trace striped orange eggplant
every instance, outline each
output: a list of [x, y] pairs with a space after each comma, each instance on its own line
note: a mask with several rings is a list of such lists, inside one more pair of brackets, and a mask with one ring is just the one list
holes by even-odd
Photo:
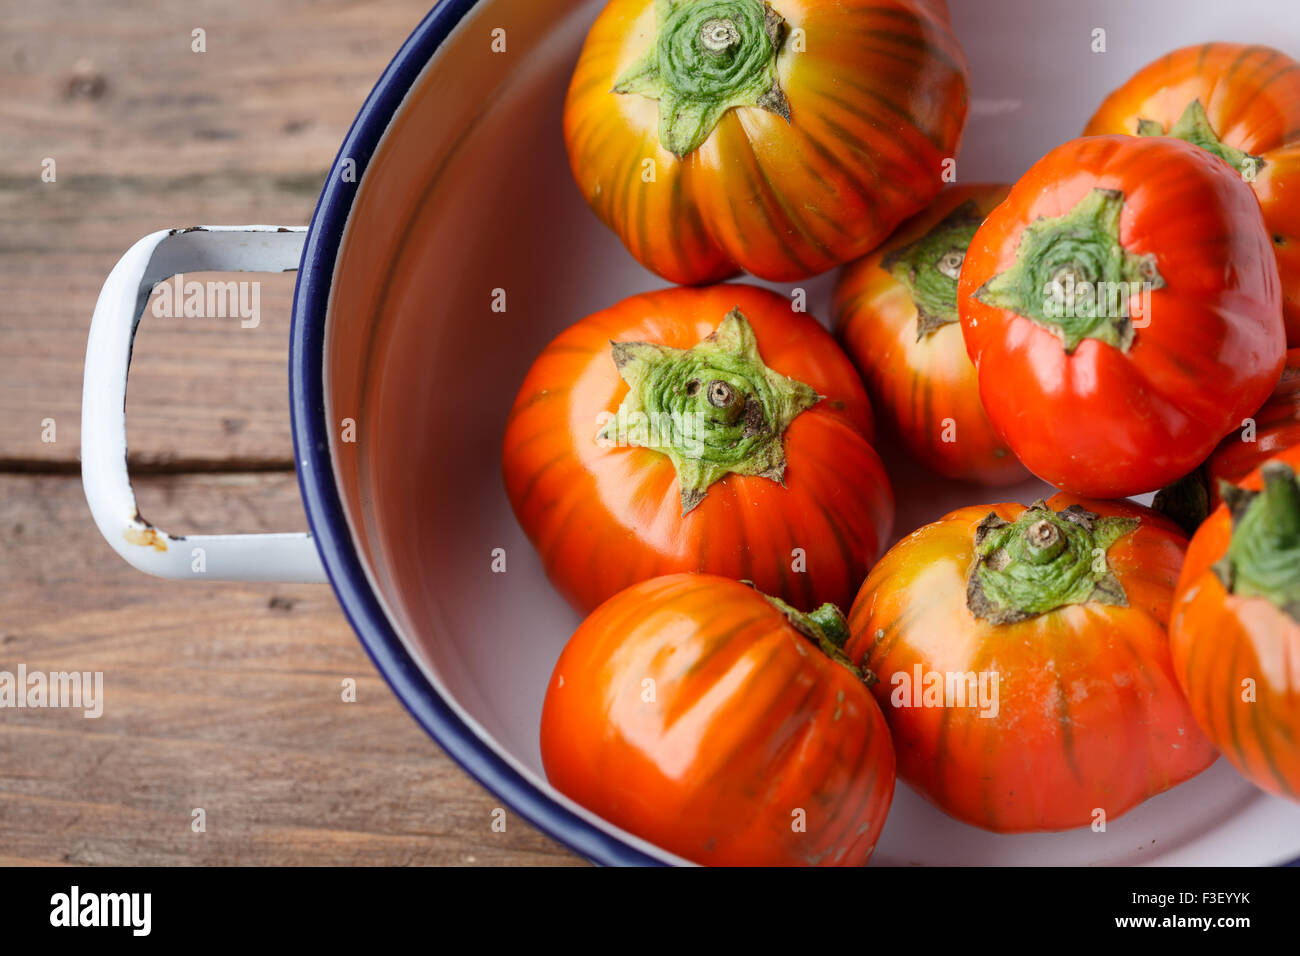
[[1187, 540], [1172, 523], [1131, 502], [1094, 501], [1060, 493], [1028, 508], [1014, 503], [964, 507], [902, 539], [872, 570], [849, 614], [848, 658], [877, 674], [874, 692], [894, 735], [899, 775], [947, 813], [965, 822], [996, 832], [1047, 831], [1101, 824], [1206, 769], [1217, 755], [1197, 726], [1175, 677], [1166, 628]]
[[1287, 351], [1286, 365], [1280, 381], [1272, 394], [1260, 409], [1243, 421], [1241, 428], [1224, 439], [1204, 466], [1212, 506], [1219, 504], [1218, 485], [1220, 480], [1236, 484], [1266, 460], [1300, 443], [1300, 347]]
[[1280, 51], [1265, 46], [1224, 43], [1209, 43], [1176, 50], [1144, 67], [1105, 100], [1086, 127], [1085, 135], [1124, 133], [1132, 135], [1168, 135], [1188, 140], [1222, 158], [1253, 186], [1271, 236], [1281, 274], [1288, 345], [1300, 347], [1300, 63]]
[[1300, 447], [1292, 447], [1255, 470], [1240, 485], [1225, 489], [1226, 500], [1205, 520], [1191, 541], [1174, 600], [1171, 622], [1171, 643], [1175, 670], [1199, 725], [1243, 775], [1268, 792], [1300, 801], [1300, 487], [1295, 472], [1300, 469]]
[[1058, 146], [1031, 167], [981, 225], [970, 244], [959, 277], [958, 304], [965, 344], [978, 372], [981, 401], [994, 428], [1031, 472], [1058, 488], [1097, 498], [1118, 498], [1157, 490], [1200, 466], [1222, 438], [1265, 401], [1281, 376], [1286, 348], [1278, 271], [1258, 203], [1249, 187], [1221, 160], [1180, 139], [1111, 135], [1080, 138]]
[[830, 605], [804, 615], [737, 582], [711, 575], [681, 574], [645, 581], [611, 598], [586, 619], [564, 649], [548, 686], [541, 721], [541, 754], [547, 777], [557, 789], [616, 825], [700, 864], [858, 866], [870, 856], [884, 823], [894, 789], [894, 756], [887, 726], [861, 672], [846, 661], [840, 648], [846, 635], [842, 613]]
[[1008, 195], [1009, 185], [963, 185], [945, 190], [925, 211], [911, 218], [879, 249], [846, 267], [835, 289], [835, 311], [839, 338], [865, 378], [875, 408], [887, 417], [912, 456], [942, 476], [998, 485], [1024, 480], [1029, 474], [992, 427], [980, 402], [976, 369], [966, 351], [957, 312], [957, 279], [970, 241], [984, 217]]
[[1224, 438], [1205, 462], [1189, 474], [1163, 489], [1156, 495], [1153, 507], [1177, 522], [1191, 535], [1222, 500], [1220, 489], [1223, 483], [1237, 484], [1265, 461], [1300, 443], [1300, 347], [1286, 352], [1286, 364], [1277, 387], [1264, 404], [1250, 416], [1242, 420], [1241, 427]]
[[773, 292], [740, 284], [701, 288], [676, 288], [632, 297], [579, 321], [555, 339], [535, 361], [518, 393], [504, 436], [503, 462], [506, 489], [518, 520], [540, 553], [549, 577], [574, 606], [585, 612], [636, 581], [672, 572], [703, 571], [750, 581], [805, 611], [827, 601], [845, 607], [886, 541], [893, 518], [893, 494], [873, 446], [870, 401], [852, 364], [822, 325]]
[[574, 177], [588, 203], [643, 265], [671, 281], [693, 285], [718, 280], [744, 270], [769, 280], [795, 280], [820, 273], [874, 249], [902, 219], [924, 207], [940, 189], [945, 161], [954, 158], [967, 110], [967, 63], [949, 25], [946, 4], [929, 0], [632, 0], [611, 0], [591, 28], [572, 79], [564, 111], [564, 133]]

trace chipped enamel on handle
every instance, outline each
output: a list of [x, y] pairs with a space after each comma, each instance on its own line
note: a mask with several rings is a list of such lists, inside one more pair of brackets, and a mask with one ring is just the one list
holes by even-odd
[[164, 578], [227, 581], [324, 582], [326, 578], [315, 543], [306, 533], [176, 536], [155, 527], [140, 516], [128, 473], [125, 407], [127, 380], [134, 336], [155, 284], [183, 272], [284, 272], [298, 269], [306, 234], [305, 227], [249, 226], [206, 226], [156, 232], [139, 240], [120, 260], [105, 281], [96, 305], [88, 339], [83, 385], [81, 439], [82, 476], [85, 494], [98, 529], [111, 546], [135, 568]]

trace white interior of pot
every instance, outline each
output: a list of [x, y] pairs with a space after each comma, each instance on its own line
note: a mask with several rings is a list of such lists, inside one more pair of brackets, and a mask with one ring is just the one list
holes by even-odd
[[[539, 561], [512, 516], [500, 478], [500, 442], [507, 411], [530, 361], [553, 336], [572, 321], [630, 294], [665, 284], [636, 263], [588, 210], [570, 177], [559, 125], [565, 87], [583, 37], [602, 1], [487, 0], [474, 8], [429, 66], [366, 174], [345, 240], [335, 287], [350, 289], [343, 308], [332, 299], [327, 357], [330, 420], [357, 419], [357, 444], [334, 443], [337, 475], [349, 504], [349, 521], [395, 626], [429, 678], [498, 751], [526, 770], [545, 789], [536, 735], [545, 687], [555, 660], [579, 619], [545, 580]], [[1078, 133], [1103, 96], [1146, 62], [1175, 47], [1211, 39], [1268, 43], [1300, 55], [1300, 31], [1291, 0], [1239, 0], [1230, 4], [1188, 4], [1182, 0], [1097, 0], [1088, 4], [1045, 4], [1035, 0], [951, 0], [954, 25], [972, 63], [972, 110], [957, 168], [960, 181], [1014, 181], [1040, 154]], [[1107, 824], [1106, 830], [1000, 837], [953, 821], [900, 783], [874, 864], [1268, 863], [1300, 855], [1300, 807], [1259, 794], [1222, 760], [1201, 776]], [[937, 481], [883, 447], [900, 499], [896, 538], [958, 506], [1002, 498], [1027, 502], [1051, 490], [1037, 481], [1001, 492]], [[804, 282], [812, 311], [825, 321], [832, 276]], [[491, 51], [495, 28], [505, 29], [507, 53]], [[1106, 53], [1092, 52], [1095, 29], [1106, 30]], [[491, 570], [496, 548], [505, 549], [506, 573]], [[505, 289], [507, 312], [491, 310], [496, 289]]]

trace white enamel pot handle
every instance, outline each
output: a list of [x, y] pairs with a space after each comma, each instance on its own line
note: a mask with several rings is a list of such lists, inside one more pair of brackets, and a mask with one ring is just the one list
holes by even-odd
[[127, 251], [106, 279], [97, 302], [90, 329], [83, 382], [81, 445], [83, 487], [96, 525], [109, 544], [135, 568], [164, 578], [232, 581], [320, 582], [327, 580], [312, 537], [303, 533], [176, 536], [155, 527], [140, 516], [128, 473], [125, 408], [127, 378], [135, 333], [155, 284], [183, 272], [281, 272], [298, 270], [306, 233], [305, 227], [249, 226], [206, 226], [157, 232], [139, 240]]

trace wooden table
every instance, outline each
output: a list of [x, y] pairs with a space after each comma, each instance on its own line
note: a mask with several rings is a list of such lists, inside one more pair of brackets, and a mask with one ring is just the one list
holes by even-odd
[[[503, 833], [492, 828], [498, 801], [452, 763], [401, 708], [360, 647], [327, 587], [171, 583], [147, 577], [126, 566], [95, 532], [82, 493], [78, 466], [81, 370], [90, 315], [103, 278], [133, 240], [159, 228], [206, 223], [305, 224], [346, 127], [386, 63], [427, 9], [424, 0], [41, 0], [0, 0], [0, 358], [0, 671], [103, 671], [105, 711], [98, 720], [67, 710], [0, 709], [0, 864], [569, 864], [578, 859], [510, 813]], [[263, 282], [260, 326], [243, 330], [236, 319], [145, 319], [136, 342], [128, 404], [130, 459], [143, 515], [174, 532], [304, 530], [288, 426], [286, 359], [292, 275]], [[356, 679], [357, 702], [343, 701], [343, 679]], [[193, 50], [200, 28], [205, 52]]]

